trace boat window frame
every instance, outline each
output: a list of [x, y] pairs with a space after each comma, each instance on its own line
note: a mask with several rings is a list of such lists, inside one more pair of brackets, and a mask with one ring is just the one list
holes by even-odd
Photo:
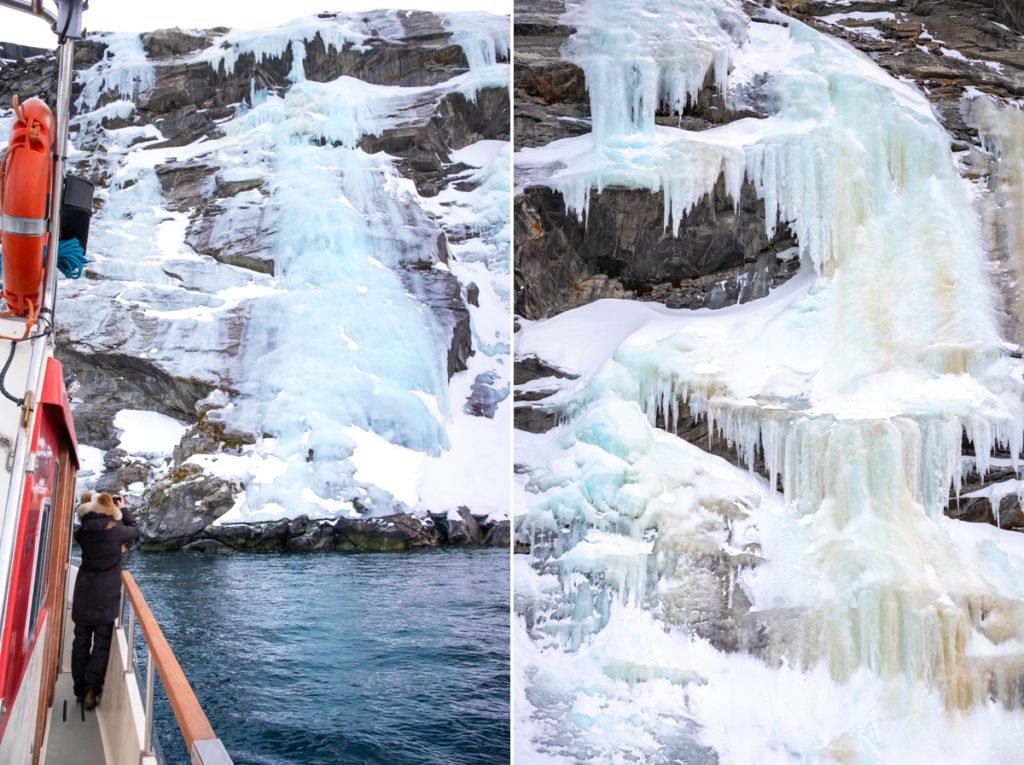
[[40, 615], [46, 603], [46, 596], [49, 583], [50, 543], [54, 501], [58, 489], [61, 472], [59, 449], [54, 449], [55, 444], [51, 444], [49, 436], [59, 439], [58, 435], [52, 431], [48, 434], [43, 420], [40, 425], [36, 447], [33, 453], [36, 469], [32, 474], [30, 492], [35, 493], [34, 483], [44, 460], [52, 466], [52, 480], [45, 483], [46, 492], [40, 503], [39, 514], [29, 591], [26, 606], [26, 615], [23, 645], [26, 651], [33, 642], [38, 625]]

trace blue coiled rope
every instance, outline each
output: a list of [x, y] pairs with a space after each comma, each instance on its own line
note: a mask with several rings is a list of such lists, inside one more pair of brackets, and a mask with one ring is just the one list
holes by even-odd
[[[77, 238], [72, 238], [60, 241], [58, 248], [58, 270], [66, 277], [72, 279], [80, 278], [88, 261], [83, 248]], [[47, 247], [43, 248], [43, 263], [45, 268], [47, 252]], [[2, 262], [0, 262], [0, 275], [2, 275]]]
[[77, 237], [59, 241], [58, 252], [58, 268], [63, 275], [70, 279], [78, 279], [82, 274], [87, 261], [84, 250]]

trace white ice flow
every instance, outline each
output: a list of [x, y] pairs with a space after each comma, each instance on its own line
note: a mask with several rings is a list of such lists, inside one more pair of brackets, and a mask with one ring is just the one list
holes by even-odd
[[[457, 93], [474, 100], [481, 88], [508, 87], [508, 18], [486, 14], [453, 14], [441, 20], [467, 55], [469, 71], [432, 87], [385, 87], [344, 76], [326, 83], [305, 79], [305, 42], [319, 35], [325, 46], [363, 50], [371, 37], [395, 41], [405, 33], [397, 12], [380, 12], [368, 23], [364, 15], [300, 19], [273, 30], [232, 30], [190, 60], [231, 71], [240, 56], [291, 56], [290, 87], [283, 93], [252, 89], [250, 105], [219, 124], [225, 136], [180, 147], [151, 147], [161, 137], [156, 128], [105, 130], [109, 173], [114, 187], [95, 223], [90, 248], [106, 279], [100, 289], [71, 286], [77, 307], [93, 301], [97, 310], [82, 310], [83, 332], [109, 314], [102, 308], [110, 280], [122, 280], [113, 301], [155, 326], [152, 359], [172, 372], [236, 391], [209, 418], [259, 438], [241, 457], [194, 455], [191, 462], [246, 486], [235, 506], [219, 522], [255, 521], [304, 514], [320, 519], [360, 513], [383, 514], [402, 509], [445, 511], [465, 504], [475, 512], [507, 516], [509, 401], [498, 402], [493, 418], [475, 416], [462, 410], [477, 375], [488, 375], [493, 391], [509, 390], [509, 327], [495, 316], [508, 316], [508, 148], [505, 142], [482, 142], [463, 148], [451, 161], [465, 163], [463, 191], [447, 189], [437, 198], [423, 199], [386, 152], [371, 154], [358, 147], [361, 137], [428, 121], [441, 99]], [[155, 167], [170, 162], [200, 162], [217, 168], [219, 182], [262, 180], [261, 187], [222, 199], [218, 227], [265, 232], [258, 244], [274, 263], [273, 277], [212, 263], [185, 244], [187, 214], [167, 211]], [[124, 99], [95, 109], [101, 93], [117, 88], [126, 99], [152, 88], [155, 76], [136, 35], [108, 35], [106, 57], [84, 75], [79, 106], [86, 124], [131, 113], [134, 106]], [[478, 284], [480, 305], [469, 307], [474, 351], [467, 370], [449, 378], [446, 365], [452, 330], [431, 311], [428, 277], [431, 271]], [[447, 265], [437, 257], [440, 232], [459, 234]], [[198, 270], [209, 277], [199, 289], [187, 282]], [[153, 309], [146, 299], [155, 292], [169, 308]]]
[[[1020, 696], [1024, 681], [1024, 545], [1005, 532], [972, 529], [942, 516], [947, 497], [960, 485], [964, 433], [984, 473], [995, 447], [1008, 448], [1015, 467], [1024, 428], [1020, 372], [1002, 355], [980, 229], [967, 184], [957, 173], [945, 134], [921, 93], [890, 77], [851, 47], [771, 10], [749, 27], [736, 1], [571, 4], [566, 20], [579, 30], [564, 51], [586, 71], [594, 116], [594, 133], [518, 153], [519, 185], [544, 182], [563, 193], [567, 206], [585, 216], [590, 195], [610, 185], [665, 191], [665, 224], [671, 231], [723, 174], [733, 199], [746, 178], [765, 201], [768, 230], [787, 224], [800, 241], [801, 272], [762, 301], [718, 311], [681, 311], [604, 301], [523, 328], [516, 349], [582, 375], [551, 397], [565, 423], [546, 435], [518, 437], [516, 462], [528, 467], [516, 496], [518, 535], [533, 542], [531, 561], [518, 563], [520, 750], [554, 762], [579, 751], [592, 759], [657, 762], [1012, 762], [1024, 724]], [[653, 124], [658, 103], [679, 109], [708, 80], [725, 89], [733, 107], [756, 101], [771, 114], [695, 133]], [[669, 435], [703, 418], [751, 468], [763, 465], [768, 482]], [[589, 352], [567, 347], [583, 335]]]

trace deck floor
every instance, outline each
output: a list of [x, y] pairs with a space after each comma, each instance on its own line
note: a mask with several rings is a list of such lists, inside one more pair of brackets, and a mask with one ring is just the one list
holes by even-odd
[[86, 711], [83, 706], [75, 700], [70, 672], [61, 672], [57, 680], [53, 706], [50, 713], [44, 765], [107, 765], [95, 710]]

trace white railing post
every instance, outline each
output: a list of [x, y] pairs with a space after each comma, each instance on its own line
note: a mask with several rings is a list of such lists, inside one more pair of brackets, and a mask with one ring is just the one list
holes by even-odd
[[128, 662], [129, 671], [134, 672], [136, 662], [134, 650], [134, 636], [135, 618], [134, 609], [129, 602], [128, 615], [128, 620], [126, 638], [127, 642]]
[[146, 682], [144, 749], [142, 757], [153, 756], [152, 738], [153, 730], [153, 712], [154, 692], [155, 674], [153, 656], [149, 654], [147, 663]]

